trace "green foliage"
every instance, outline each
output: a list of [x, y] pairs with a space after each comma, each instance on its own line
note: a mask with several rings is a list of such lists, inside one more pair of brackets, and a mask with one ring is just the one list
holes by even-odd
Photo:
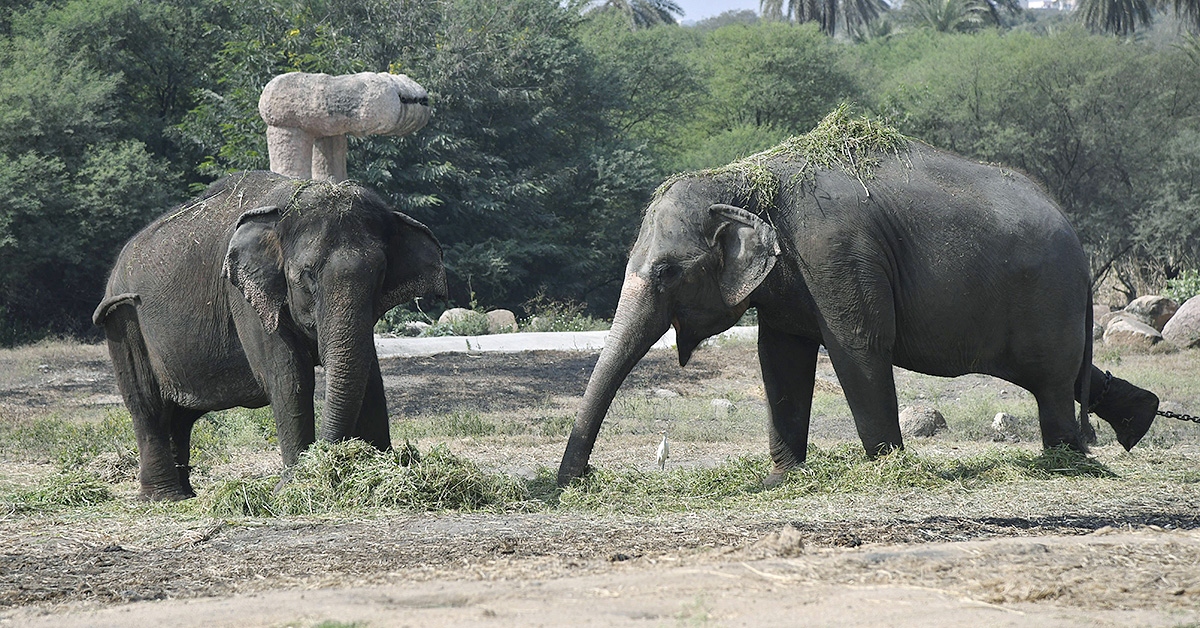
[[443, 447], [436, 447], [421, 455], [409, 444], [397, 451], [381, 452], [364, 442], [352, 440], [334, 444], [320, 442], [302, 454], [300, 460], [277, 490], [272, 490], [279, 478], [244, 479], [220, 483], [211, 493], [205, 508], [212, 516], [270, 516], [311, 514], [379, 508], [415, 511], [466, 510], [512, 507], [529, 498], [528, 489], [521, 483], [503, 475], [485, 473], [472, 463], [452, 455]]
[[541, 294], [525, 303], [525, 310], [531, 314], [522, 323], [520, 330], [530, 332], [574, 332], [607, 330], [610, 326], [609, 322], [597, 319], [585, 313], [583, 304], [553, 301]]
[[1167, 288], [1164, 292], [1164, 296], [1169, 298], [1181, 305], [1196, 295], [1200, 294], [1200, 271], [1188, 269], [1181, 272], [1178, 277], [1167, 281]]

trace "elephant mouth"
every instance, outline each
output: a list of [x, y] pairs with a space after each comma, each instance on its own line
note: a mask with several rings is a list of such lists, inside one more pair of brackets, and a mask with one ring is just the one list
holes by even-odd
[[702, 340], [703, 339], [685, 329], [680, 323], [678, 318], [672, 318], [672, 325], [676, 333], [676, 344], [680, 366], [685, 367], [690, 360], [692, 355]]

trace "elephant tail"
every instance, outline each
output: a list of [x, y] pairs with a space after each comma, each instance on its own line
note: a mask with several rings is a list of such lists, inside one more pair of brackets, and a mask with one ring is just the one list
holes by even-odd
[[1086, 304], [1085, 325], [1085, 350], [1081, 362], [1076, 384], [1080, 406], [1079, 422], [1086, 441], [1090, 433], [1090, 439], [1094, 442], [1095, 434], [1089, 420], [1091, 379], [1092, 375], [1093, 347], [1094, 341], [1093, 330], [1094, 320], [1093, 297], [1089, 288]]
[[135, 293], [124, 293], [104, 298], [94, 312], [92, 319], [95, 325], [104, 327], [105, 321], [109, 314], [114, 308], [127, 303], [135, 306], [140, 303], [140, 296]]
[[140, 304], [140, 296], [131, 292], [104, 298], [92, 316], [95, 323], [104, 327], [109, 351], [113, 364], [119, 389], [132, 416], [136, 417], [160, 417], [163, 409], [160, 386], [154, 371], [140, 325], [136, 305]]

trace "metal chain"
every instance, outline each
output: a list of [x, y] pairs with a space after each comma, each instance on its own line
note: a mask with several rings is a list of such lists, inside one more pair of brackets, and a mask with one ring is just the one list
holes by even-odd
[[1164, 410], [1156, 410], [1157, 415], [1200, 424], [1200, 417], [1191, 415]]

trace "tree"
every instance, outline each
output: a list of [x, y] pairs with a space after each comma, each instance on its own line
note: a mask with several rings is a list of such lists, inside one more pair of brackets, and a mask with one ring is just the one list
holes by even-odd
[[[210, 173], [265, 165], [264, 127], [255, 110], [260, 89], [273, 74], [296, 69], [334, 73], [391, 70], [406, 73], [428, 89], [434, 113], [427, 127], [408, 137], [350, 139], [349, 176], [377, 188], [403, 211], [427, 224], [443, 243], [453, 302], [515, 307], [541, 292], [550, 299], [585, 301], [600, 309], [615, 303], [625, 248], [636, 227], [635, 213], [658, 181], [644, 149], [626, 137], [646, 124], [626, 111], [627, 73], [607, 66], [579, 42], [583, 19], [577, 11], [548, 0], [450, 0], [435, 3], [350, 0], [327, 5], [323, 0], [260, 0], [256, 4], [238, 3], [216, 71], [224, 78], [184, 125], [185, 134], [205, 147]], [[658, 116], [647, 93], [632, 111]]]
[[1126, 36], [1134, 32], [1139, 24], [1146, 26], [1152, 22], [1152, 8], [1149, 0], [1081, 0], [1076, 8], [1083, 23], [1095, 32], [1108, 32], [1122, 36]]
[[624, 16], [630, 25], [634, 28], [647, 28], [660, 25], [676, 25], [676, 16], [681, 16], [685, 13], [678, 4], [672, 0], [598, 0], [598, 2], [589, 2], [587, 10], [595, 12], [606, 12], [611, 11]]
[[889, 10], [889, 5], [883, 0], [760, 0], [760, 10], [764, 18], [777, 21], [794, 21], [798, 23], [816, 22], [823, 33], [831, 36], [835, 34], [840, 21], [852, 30], [873, 22]]
[[929, 28], [939, 32], [965, 32], [978, 29], [984, 22], [988, 10], [973, 0], [906, 0], [900, 10], [904, 19], [910, 23]]

